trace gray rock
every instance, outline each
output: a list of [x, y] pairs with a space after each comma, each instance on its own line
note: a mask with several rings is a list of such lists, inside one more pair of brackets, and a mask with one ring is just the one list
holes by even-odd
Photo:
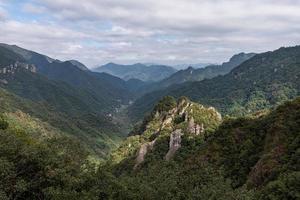
[[145, 156], [148, 152], [148, 151], [152, 150], [154, 145], [156, 141], [156, 139], [153, 140], [153, 141], [145, 143], [146, 144], [142, 144], [139, 150], [137, 157], [135, 161], [134, 169], [135, 169], [144, 161], [145, 157]]
[[181, 137], [183, 134], [181, 129], [177, 129], [171, 133], [170, 138], [169, 146], [169, 150], [165, 156], [165, 160], [169, 161], [173, 157], [175, 153], [181, 146]]

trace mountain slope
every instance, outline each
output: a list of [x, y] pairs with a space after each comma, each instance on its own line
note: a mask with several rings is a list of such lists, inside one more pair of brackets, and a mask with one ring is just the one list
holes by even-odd
[[109, 73], [110, 74], [121, 78], [125, 80], [134, 79], [138, 79], [144, 81], [158, 81], [163, 79], [169, 76], [175, 72], [177, 71], [173, 68], [168, 66], [160, 65], [153, 65], [149, 66], [139, 63], [131, 65], [121, 65], [113, 63], [109, 63], [107, 64], [94, 69], [94, 71], [101, 72]]
[[[108, 151], [112, 148], [114, 148], [123, 136], [121, 129], [122, 125], [117, 123], [114, 123], [110, 117], [105, 116], [98, 112], [96, 107], [94, 108], [77, 95], [79, 93], [73, 93], [73, 89], [66, 85], [50, 83], [41, 81], [37, 77], [29, 80], [32, 80], [29, 82], [18, 82], [14, 81], [13, 84], [9, 79], [6, 85], [0, 85], [0, 104], [1, 102], [0, 111], [8, 114], [15, 113], [20, 111], [33, 117], [42, 122], [45, 122], [58, 130], [65, 134], [79, 138], [86, 147], [99, 157], [105, 157]], [[27, 77], [20, 73], [19, 75], [26, 78]], [[27, 85], [24, 87], [19, 87], [23, 84]], [[37, 84], [34, 88], [30, 83], [34, 85]], [[8, 90], [14, 93], [14, 94], [7, 91]], [[17, 97], [15, 94], [21, 95]]]
[[171, 66], [174, 67], [176, 69], [181, 70], [185, 69], [189, 67], [192, 67], [196, 69], [201, 68], [208, 67], [206, 66], [215, 65], [211, 63], [197, 63], [195, 64], [179, 64]]
[[[13, 122], [13, 116], [3, 115], [0, 111], [0, 176], [0, 199], [7, 199], [96, 199], [176, 199], [207, 199], [266, 200], [299, 199], [300, 166], [299, 159], [300, 99], [285, 103], [274, 110], [255, 117], [221, 120], [217, 111], [212, 108], [207, 108], [182, 97], [177, 103], [174, 98], [166, 97], [154, 108], [152, 117], [147, 119], [146, 129], [136, 135], [129, 137], [112, 156], [111, 161], [95, 170], [96, 166], [91, 162], [86, 151], [79, 142], [69, 137], [58, 136], [54, 137], [46, 130], [47, 135], [36, 135], [42, 130], [48, 129], [46, 124], [41, 124], [37, 127], [31, 126], [36, 124], [34, 119], [27, 118], [18, 113], [17, 120]], [[203, 124], [203, 128], [197, 135], [193, 127]], [[20, 120], [26, 119], [26, 125], [21, 124], [25, 121]]]
[[78, 67], [80, 69], [84, 71], [89, 71], [89, 69], [82, 63], [76, 60], [69, 60], [69, 62], [70, 62], [74, 65]]
[[[92, 150], [101, 157], [106, 156], [108, 151], [112, 148], [119, 142], [121, 137], [126, 134], [126, 128], [129, 124], [121, 124], [124, 122], [115, 118], [120, 114], [116, 112], [122, 104], [128, 102], [131, 97], [129, 91], [126, 86], [126, 82], [116, 77], [106, 74], [87, 72], [81, 70], [69, 62], [61, 62], [53, 61], [45, 65], [38, 67], [34, 64], [28, 64], [26, 59], [22, 56], [6, 48], [0, 48], [4, 53], [0, 55], [0, 86], [5, 92], [1, 93], [1, 98], [5, 101], [13, 102], [26, 101], [32, 102], [27, 107], [19, 106], [18, 109], [25, 113], [33, 116], [40, 120], [49, 122], [51, 126], [55, 127], [61, 131], [79, 138]], [[5, 91], [15, 94], [19, 98], [12, 100], [6, 99]], [[37, 54], [29, 52], [30, 55], [36, 55], [41, 60], [47, 58]], [[27, 50], [21, 49], [23, 55]], [[15, 49], [20, 50], [17, 46]]]
[[[47, 56], [28, 50], [19, 47], [14, 45], [0, 44], [0, 48], [7, 52], [13, 52], [17, 55], [22, 58], [24, 62], [35, 65], [37, 73], [41, 74], [45, 76], [49, 79], [58, 81], [62, 81], [74, 87], [86, 90], [93, 94], [104, 104], [110, 105], [110, 107], [118, 107], [122, 104], [128, 103], [131, 98], [131, 93], [127, 89], [115, 87], [114, 84], [111, 84], [112, 81], [106, 81], [110, 79], [105, 74], [105, 80], [100, 76], [96, 75], [92, 72], [86, 70], [86, 67], [76, 61], [64, 61], [55, 60]], [[110, 76], [112, 80], [116, 80], [116, 77]], [[124, 80], [122, 85], [127, 85]], [[119, 82], [123, 81], [120, 78]]]
[[130, 108], [129, 112], [131, 117], [136, 119], [140, 118], [143, 114], [151, 109], [157, 100], [166, 95], [176, 96], [174, 97], [186, 96], [190, 98], [194, 101], [200, 102], [206, 105], [211, 105], [215, 107], [224, 114], [237, 115], [239, 116], [254, 112], [261, 109], [269, 108], [286, 100], [294, 98], [299, 95], [300, 87], [300, 46], [295, 47], [281, 48], [275, 51], [258, 54], [235, 68], [228, 74], [210, 79], [197, 82], [188, 83], [172, 86], [166, 89], [147, 94], [136, 101]]
[[[280, 106], [276, 110], [248, 118], [226, 119], [221, 123], [218, 113], [213, 108], [208, 109], [200, 105], [181, 98], [178, 103], [168, 97], [161, 101], [155, 108], [152, 113], [156, 113], [151, 118], [145, 119], [146, 124], [139, 134], [130, 137], [112, 154], [111, 169], [116, 176], [118, 181], [127, 186], [128, 191], [143, 199], [257, 199], [295, 199], [299, 197], [300, 164], [297, 158], [299, 154], [300, 126], [300, 98]], [[195, 134], [190, 127], [197, 127], [197, 124], [204, 124], [199, 135]], [[157, 108], [166, 108], [161, 110], [157, 112]], [[208, 129], [209, 125], [213, 129]]]
[[186, 68], [188, 69], [181, 70], [175, 73], [169, 77], [163, 80], [159, 83], [161, 89], [162, 88], [167, 87], [174, 84], [178, 84], [186, 82], [195, 81], [200, 81], [205, 79], [209, 79], [215, 77], [219, 75], [223, 75], [229, 73], [231, 70], [247, 60], [251, 58], [256, 54], [252, 53], [241, 53], [233, 56], [229, 61], [224, 63], [221, 65], [210, 65], [203, 68], [198, 69], [194, 69], [193, 67]]

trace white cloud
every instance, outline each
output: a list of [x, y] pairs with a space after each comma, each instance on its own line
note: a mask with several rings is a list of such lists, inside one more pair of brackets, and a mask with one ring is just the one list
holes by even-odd
[[12, 19], [1, 22], [0, 27], [1, 34], [0, 38], [1, 42], [14, 43], [62, 59], [78, 59], [86, 64], [93, 65], [111, 61], [124, 63], [143, 62], [175, 63], [186, 62], [190, 63], [205, 62], [221, 62], [227, 59], [233, 54], [242, 51], [253, 51], [258, 52], [270, 50], [283, 46], [295, 45], [300, 43], [300, 0], [254, 0], [250, 1], [236, 0], [227, 1], [223, 0], [142, 0], [88, 0], [82, 1], [64, 0], [34, 0], [23, 4], [23, 11], [32, 14], [45, 15], [35, 23], [31, 22], [22, 22]]
[[22, 11], [29, 12], [35, 14], [41, 14], [47, 11], [47, 9], [45, 7], [41, 6], [28, 3], [27, 3], [25, 4], [24, 4], [22, 9], [24, 10]]
[[4, 21], [7, 17], [7, 13], [6, 12], [1, 6], [1, 1], [0, 3], [0, 21]]

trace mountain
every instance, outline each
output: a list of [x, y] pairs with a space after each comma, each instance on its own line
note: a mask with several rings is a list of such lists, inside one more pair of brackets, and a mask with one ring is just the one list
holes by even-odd
[[[129, 155], [133, 152], [137, 152], [137, 156], [134, 160], [134, 169], [137, 169], [142, 163], [148, 151], [152, 149], [153, 145], [160, 145], [162, 139], [170, 138], [170, 140], [181, 140], [181, 136], [186, 134], [187, 135], [195, 136], [202, 135], [205, 133], [209, 133], [214, 131], [222, 121], [221, 115], [212, 107], [207, 108], [184, 97], [181, 97], [177, 102], [172, 96], [167, 96], [158, 102], [150, 114], [146, 116], [141, 124], [134, 128], [125, 142], [117, 151], [112, 154], [112, 162], [120, 163], [124, 159], [131, 157], [136, 155]], [[162, 149], [168, 152], [164, 156], [166, 160], [170, 160], [174, 155], [177, 149], [176, 144], [174, 148], [170, 146], [169, 151]], [[130, 150], [128, 151], [128, 142], [133, 144], [129, 149], [134, 148], [140, 148], [140, 150], [134, 151]], [[174, 143], [178, 143], [178, 141], [174, 141]]]
[[[62, 92], [60, 92], [65, 90], [61, 89], [53, 94], [63, 95], [57, 99], [51, 96], [47, 99], [42, 101], [33, 101], [29, 99], [23, 98], [0, 87], [0, 97], [1, 95], [0, 104], [0, 113], [10, 116], [14, 118], [18, 117], [20, 112], [23, 120], [21, 122], [22, 126], [26, 124], [29, 119], [34, 119], [38, 125], [47, 124], [46, 130], [54, 133], [54, 136], [62, 135], [65, 136], [71, 136], [80, 140], [83, 145], [95, 156], [99, 158], [104, 158], [111, 149], [116, 147], [125, 133], [121, 133], [123, 128], [122, 124], [116, 123], [109, 117], [97, 113], [90, 108], [76, 96], [74, 100], [72, 96], [68, 96]], [[48, 93], [55, 91], [55, 87]], [[43, 89], [52, 89], [50, 88], [46, 88], [44, 84]], [[32, 128], [37, 125], [28, 125]], [[57, 100], [53, 103], [51, 98]]]
[[275, 51], [258, 54], [241, 64], [226, 75], [220, 76], [214, 78], [196, 82], [189, 82], [171, 86], [163, 90], [150, 93], [145, 95], [137, 100], [129, 109], [129, 113], [132, 119], [140, 119], [144, 113], [150, 110], [158, 100], [164, 96], [169, 95], [177, 97], [186, 96], [190, 98], [194, 101], [213, 106], [220, 110], [222, 114], [226, 114], [238, 116], [244, 115], [255, 112], [262, 109], [269, 108], [289, 99], [294, 98], [299, 95], [300, 87], [300, 69], [299, 65], [300, 61], [300, 46], [293, 47], [281, 48]]
[[[148, 94], [133, 104], [129, 109], [138, 108], [142, 111], [151, 110], [141, 123], [136, 125], [127, 138], [119, 145], [120, 140], [128, 128], [124, 110], [133, 98], [132, 92], [141, 88], [146, 83], [137, 79], [123, 80], [105, 73], [98, 73], [82, 70], [69, 61], [63, 62], [13, 46], [13, 50], [0, 46], [0, 199], [165, 199], [232, 199], [245, 200], [298, 199], [300, 176], [299, 172], [300, 110], [300, 97], [290, 101], [285, 101], [299, 96], [299, 80], [300, 47], [281, 48], [275, 51], [256, 55], [235, 68], [226, 75], [200, 81], [173, 85], [164, 90]], [[35, 57], [33, 64], [27, 56]], [[192, 97], [193, 101], [181, 94]], [[99, 161], [99, 157], [106, 160]], [[98, 93], [98, 88], [103, 94]], [[107, 157], [112, 148], [112, 153]]]
[[[114, 108], [120, 106], [120, 104], [127, 104], [132, 98], [133, 94], [125, 88], [126, 82], [113, 76], [106, 74], [91, 72], [87, 70], [82, 70], [82, 67], [78, 67], [78, 62], [72, 61], [62, 61], [56, 60], [44, 55], [12, 45], [1, 44], [0, 47], [8, 52], [13, 52], [17, 55], [22, 57], [24, 62], [29, 64], [33, 64], [36, 68], [36, 72], [41, 75], [45, 76], [51, 80], [64, 82], [76, 88], [79, 88], [93, 94], [96, 99], [107, 106], [98, 108], [104, 108], [104, 110], [114, 110]], [[114, 84], [118, 82], [119, 84]], [[73, 63], [77, 63], [74, 65]]]
[[85, 65], [80, 62], [76, 60], [69, 60], [69, 62], [70, 62], [74, 65], [78, 67], [80, 69], [84, 71], [89, 71], [89, 70]]
[[[119, 113], [124, 104], [129, 103], [133, 96], [122, 79], [107, 74], [84, 71], [77, 67], [70, 62], [61, 62], [39, 54], [14, 46], [4, 47], [0, 46], [0, 81], [0, 86], [3, 90], [0, 97], [5, 101], [14, 102], [25, 101], [29, 101], [32, 108], [28, 109], [29, 106], [19, 106], [18, 109], [24, 113], [31, 115], [39, 120], [46, 121], [52, 126], [68, 135], [72, 135], [78, 138], [96, 154], [100, 157], [107, 156], [107, 152], [117, 144], [126, 133], [127, 127], [131, 125], [117, 118], [122, 114]], [[18, 97], [10, 100], [3, 97], [15, 95]], [[7, 93], [12, 95], [5, 95]]]
[[170, 97], [165, 97], [155, 107], [151, 115], [146, 118], [137, 133], [127, 138], [121, 146], [113, 154], [110, 162], [112, 172], [116, 177], [116, 181], [125, 186], [127, 192], [141, 199], [251, 199], [297, 199], [299, 184], [299, 144], [300, 136], [299, 132], [300, 126], [300, 99], [285, 103], [274, 110], [250, 117], [233, 119], [222, 119], [217, 111], [213, 108], [208, 108], [185, 98], [180, 98], [177, 102]]
[[173, 68], [168, 66], [162, 65], [153, 65], [149, 66], [139, 63], [131, 65], [121, 65], [113, 63], [109, 63], [107, 64], [94, 69], [94, 71], [99, 72], [103, 72], [108, 73], [114, 76], [116, 76], [125, 80], [134, 79], [138, 79], [146, 82], [151, 81], [158, 81], [163, 79], [169, 76], [175, 72], [177, 71]]
[[171, 66], [174, 67], [174, 68], [180, 70], [185, 69], [189, 67], [192, 67], [196, 69], [201, 68], [203, 68], [207, 66], [214, 65], [216, 64], [208, 63], [197, 63], [195, 64], [179, 64]]
[[219, 75], [223, 75], [229, 73], [231, 70], [247, 60], [251, 58], [256, 54], [253, 53], [239, 53], [241, 54], [237, 54], [230, 58], [229, 62], [225, 62], [221, 65], [210, 65], [203, 68], [198, 69], [190, 65], [187, 69], [181, 70], [173, 74], [169, 77], [163, 80], [159, 83], [160, 87], [167, 87], [174, 84], [178, 84], [190, 81], [200, 81], [205, 79], [209, 79], [215, 77]]
[[[235, 199], [239, 200], [272, 199], [297, 199], [299, 195], [299, 159], [300, 99], [285, 103], [275, 110], [247, 118], [228, 119], [222, 119], [217, 111], [213, 108], [208, 108], [185, 98], [181, 98], [177, 101], [171, 97], [166, 97], [157, 104], [151, 115], [144, 120], [144, 124], [113, 153], [110, 160], [98, 166], [91, 159], [88, 153], [78, 140], [60, 135], [55, 128], [45, 122], [40, 121], [20, 112], [7, 114], [0, 113], [0, 169], [1, 173], [0, 192], [1, 199], [132, 199]], [[15, 101], [16, 105], [21, 105], [21, 101]]]
[[[47, 56], [19, 47], [15, 45], [10, 45], [2, 43], [0, 43], [0, 46], [1, 48], [6, 50], [7, 51], [13, 52], [24, 60], [26, 60], [28, 63], [35, 64], [38, 70], [40, 70], [44, 66], [56, 60], [55, 59], [53, 59]], [[62, 62], [57, 60], [56, 61], [58, 62]]]

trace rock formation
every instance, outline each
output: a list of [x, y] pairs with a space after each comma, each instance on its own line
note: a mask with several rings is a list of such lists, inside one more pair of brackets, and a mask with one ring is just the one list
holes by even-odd
[[175, 153], [181, 146], [181, 137], [183, 134], [181, 129], [177, 129], [171, 133], [170, 136], [169, 146], [169, 150], [165, 156], [165, 160], [169, 161], [173, 157]]
[[14, 74], [17, 70], [22, 69], [28, 70], [29, 71], [33, 73], [36, 73], [36, 69], [35, 65], [24, 63], [23, 63], [16, 61], [15, 64], [11, 64], [7, 66], [1, 67], [0, 65], [0, 74]]
[[167, 153], [165, 154], [164, 159], [168, 161], [173, 158], [177, 150], [181, 148], [182, 135], [187, 134], [190, 136], [194, 136], [203, 135], [206, 129], [212, 129], [216, 127], [218, 123], [221, 123], [221, 115], [212, 107], [206, 108], [200, 104], [193, 103], [186, 98], [181, 98], [178, 103], [168, 110], [155, 111], [152, 118], [148, 120], [142, 133], [139, 134], [144, 140], [149, 141], [141, 145], [138, 151], [135, 161], [134, 169], [136, 169], [144, 160], [147, 153], [152, 150], [157, 138], [164, 137], [168, 134], [169, 136], [169, 148]]
[[134, 169], [136, 169], [144, 160], [145, 156], [148, 152], [150, 149], [151, 151], [156, 141], [156, 139], [153, 140], [153, 141], [145, 143], [146, 144], [142, 144], [138, 152], [135, 162]]
[[199, 134], [204, 133], [205, 129], [204, 130], [204, 125], [202, 122], [201, 125], [197, 124], [194, 122], [194, 118], [192, 116], [188, 121], [187, 132], [194, 135], [201, 135]]

